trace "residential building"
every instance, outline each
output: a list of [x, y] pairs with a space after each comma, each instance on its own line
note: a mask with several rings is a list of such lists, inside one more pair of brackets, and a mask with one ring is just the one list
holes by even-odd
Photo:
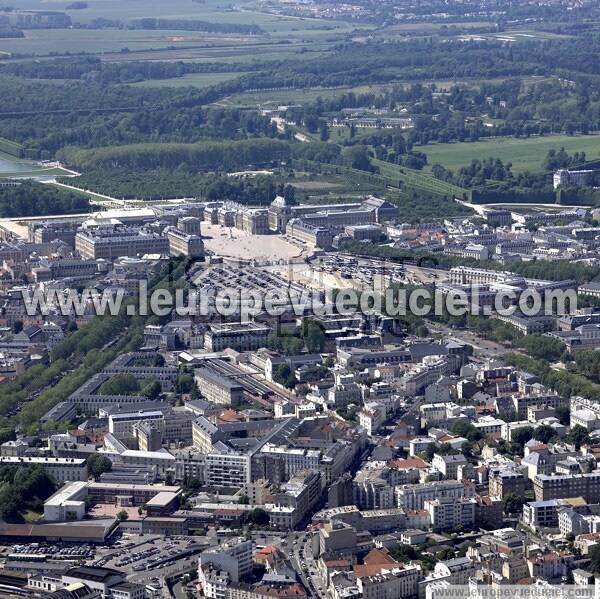
[[573, 497], [583, 497], [587, 503], [594, 504], [600, 503], [600, 471], [594, 471], [590, 473], [580, 474], [550, 475], [540, 474], [536, 476], [533, 482], [535, 495], [537, 501], [543, 501], [551, 499], [557, 499]]
[[10, 456], [0, 456], [0, 465], [15, 466], [26, 468], [29, 467], [38, 466], [42, 468], [56, 481], [62, 483], [70, 481], [87, 481], [87, 467], [86, 460], [82, 458], [42, 457]]
[[448, 480], [423, 483], [416, 485], [402, 485], [395, 488], [396, 501], [398, 506], [408, 510], [420, 510], [424, 508], [425, 501], [440, 498], [452, 498], [456, 500], [463, 498], [471, 498], [475, 496], [475, 489], [474, 485], [457, 481]]
[[213, 369], [209, 366], [203, 366], [194, 370], [194, 378], [199, 391], [206, 400], [214, 404], [230, 406], [236, 406], [240, 404], [243, 399], [244, 393], [244, 387], [240, 384]]
[[474, 498], [461, 498], [457, 499], [450, 497], [442, 497], [424, 501], [424, 509], [428, 512], [432, 529], [436, 531], [444, 530], [463, 529], [467, 529], [472, 528], [475, 522], [476, 510], [476, 502]]

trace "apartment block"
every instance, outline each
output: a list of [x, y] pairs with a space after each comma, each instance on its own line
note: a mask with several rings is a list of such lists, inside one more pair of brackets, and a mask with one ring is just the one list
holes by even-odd
[[448, 480], [425, 483], [417, 485], [403, 485], [395, 488], [396, 503], [398, 507], [402, 507], [408, 510], [420, 510], [424, 508], [425, 501], [440, 498], [451, 498], [456, 499], [467, 498], [471, 498], [475, 496], [475, 487], [471, 484]]
[[87, 481], [87, 467], [86, 460], [82, 458], [37, 457], [0, 456], [0, 465], [16, 466], [25, 468], [29, 467], [38, 466], [42, 468], [56, 481], [61, 483], [73, 481]]
[[197, 386], [203, 397], [208, 401], [215, 404], [230, 406], [237, 406], [242, 401], [244, 393], [244, 387], [240, 384], [216, 371], [209, 367], [201, 367], [194, 370], [194, 378]]
[[266, 345], [267, 339], [271, 331], [269, 326], [256, 323], [228, 323], [224, 324], [211, 324], [205, 334], [204, 341], [204, 346], [207, 351], [214, 352], [219, 352], [225, 349], [230, 348], [239, 351], [249, 351], [256, 350]]
[[600, 503], [600, 471], [595, 471], [590, 473], [582, 474], [550, 475], [541, 474], [536, 476], [534, 480], [534, 488], [535, 496], [537, 501], [545, 501], [551, 499], [555, 499], [575, 497], [583, 497], [588, 504], [595, 504]]

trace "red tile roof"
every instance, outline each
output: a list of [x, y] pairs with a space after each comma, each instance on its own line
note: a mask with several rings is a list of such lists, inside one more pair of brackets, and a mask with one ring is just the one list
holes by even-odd
[[400, 469], [407, 469], [412, 468], [425, 469], [430, 466], [422, 459], [418, 457], [414, 457], [412, 458], [408, 458], [389, 461], [389, 468]]
[[386, 550], [378, 549], [372, 549], [365, 557], [363, 561], [365, 565], [375, 565], [375, 564], [383, 566], [384, 565], [388, 566], [391, 565], [396, 566], [400, 564], [396, 560], [392, 558]]

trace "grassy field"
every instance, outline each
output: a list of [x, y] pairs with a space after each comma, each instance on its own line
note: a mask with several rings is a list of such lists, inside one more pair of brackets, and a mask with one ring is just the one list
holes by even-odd
[[234, 72], [230, 73], [197, 73], [185, 75], [182, 77], [158, 80], [148, 80], [136, 83], [131, 85], [137, 87], [169, 87], [173, 88], [188, 87], [192, 87], [203, 88], [214, 85], [237, 78], [245, 74], [244, 72]]
[[578, 136], [555, 135], [557, 136], [538, 137], [526, 139], [506, 138], [499, 138], [475, 142], [467, 142], [448, 144], [434, 144], [421, 148], [427, 154], [429, 166], [438, 163], [452, 170], [469, 164], [474, 159], [480, 159], [492, 156], [513, 163], [513, 171], [517, 172], [541, 170], [543, 162], [549, 150], [564, 147], [567, 152], [571, 153], [585, 151], [588, 159], [597, 159], [600, 154], [600, 135]]
[[6, 171], [0, 171], [0, 178], [20, 178], [43, 179], [52, 178], [62, 176], [68, 176], [72, 174], [60, 168], [40, 168], [26, 171], [16, 171], [12, 172]]
[[99, 56], [103, 62], [154, 61], [173, 61], [205, 63], [248, 63], [248, 71], [253, 70], [252, 65], [260, 60], [280, 60], [297, 57], [302, 50], [304, 58], [313, 58], [321, 55], [327, 50], [327, 46], [322, 44], [313, 44], [307, 52], [307, 45], [300, 42], [285, 45], [277, 44], [256, 44], [210, 47], [178, 48], [153, 50], [146, 50], [133, 53], [106, 53]]
[[44, 168], [35, 162], [17, 158], [13, 156], [0, 152], [0, 178], [12, 178], [16, 177], [35, 178], [42, 178], [60, 176], [69, 176], [71, 173], [63, 169], [54, 167]]
[[[85, 190], [78, 187], [77, 178], [73, 178], [67, 185], [58, 182], [48, 183], [58, 188], [65, 189], [87, 196], [93, 203], [101, 203], [109, 201], [111, 199], [107, 196], [101, 195], [89, 190]], [[113, 199], [118, 200], [118, 197]]]
[[290, 184], [296, 188], [296, 196], [299, 201], [318, 204], [329, 203], [335, 203], [353, 201], [357, 197], [364, 197], [365, 194], [371, 193], [380, 195], [384, 193], [384, 187], [376, 185], [369, 185], [365, 183], [359, 184], [342, 175], [329, 174], [325, 175], [310, 174], [296, 169], [294, 181]]
[[329, 98], [349, 92], [358, 93], [366, 93], [369, 91], [378, 91], [384, 88], [384, 84], [367, 86], [345, 87], [293, 89], [279, 90], [266, 90], [247, 92], [233, 95], [219, 103], [235, 106], [260, 106], [290, 104], [300, 104], [315, 101], [318, 97], [325, 98]]

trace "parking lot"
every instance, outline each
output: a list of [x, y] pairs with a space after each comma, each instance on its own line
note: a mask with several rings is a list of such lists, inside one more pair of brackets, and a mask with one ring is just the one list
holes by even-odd
[[86, 561], [94, 557], [96, 549], [93, 545], [76, 545], [78, 546], [59, 544], [34, 543], [19, 544], [2, 547], [2, 552], [8, 560], [23, 561], [45, 561], [46, 559], [59, 560]]
[[159, 555], [163, 557], [172, 552], [176, 552], [189, 545], [189, 541], [171, 540], [164, 539], [156, 535], [144, 535], [125, 534], [111, 547], [106, 549], [100, 548], [98, 552], [100, 558], [95, 560], [95, 565], [121, 569], [127, 572], [140, 571], [150, 565]]

